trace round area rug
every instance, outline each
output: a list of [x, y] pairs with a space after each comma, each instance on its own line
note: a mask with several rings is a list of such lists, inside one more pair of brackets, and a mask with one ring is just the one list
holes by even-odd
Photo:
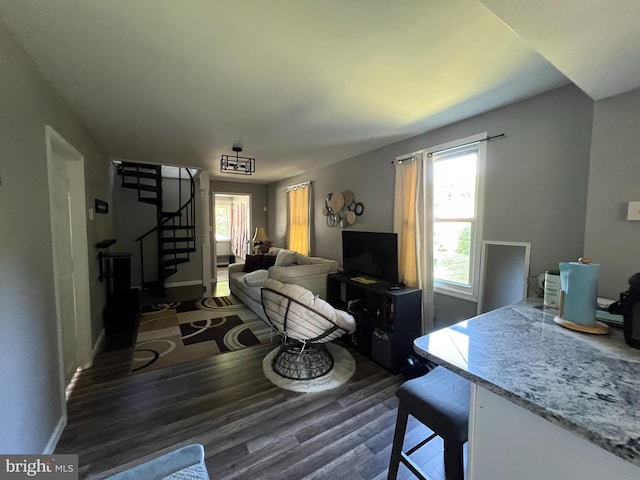
[[263, 359], [263, 370], [267, 379], [271, 381], [274, 385], [287, 390], [306, 393], [319, 392], [335, 388], [343, 384], [355, 373], [356, 367], [356, 363], [353, 357], [347, 349], [331, 343], [327, 343], [327, 347], [334, 359], [334, 365], [333, 369], [323, 376], [314, 379], [306, 380], [293, 380], [282, 377], [273, 371], [272, 366], [272, 360], [279, 349], [279, 347], [269, 352]]

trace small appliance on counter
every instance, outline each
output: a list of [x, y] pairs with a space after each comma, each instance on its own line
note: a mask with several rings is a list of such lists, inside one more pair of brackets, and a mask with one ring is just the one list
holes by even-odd
[[596, 311], [599, 265], [593, 264], [591, 259], [587, 257], [581, 257], [578, 262], [559, 262], [561, 288], [560, 292], [559, 315], [553, 319], [556, 323], [566, 328], [586, 333], [605, 334], [609, 332], [609, 327], [605, 324], [596, 320]]
[[636, 273], [628, 279], [629, 287], [627, 291], [620, 294], [620, 300], [609, 305], [609, 313], [623, 315], [623, 328], [625, 341], [632, 347], [636, 348], [640, 348], [640, 273]]
[[558, 308], [560, 303], [560, 293], [561, 289], [560, 278], [560, 270], [547, 270], [544, 275], [544, 280], [542, 285], [544, 293], [543, 294], [543, 305], [546, 307]]

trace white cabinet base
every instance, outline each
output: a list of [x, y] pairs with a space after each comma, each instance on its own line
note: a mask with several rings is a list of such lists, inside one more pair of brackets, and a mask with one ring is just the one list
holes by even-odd
[[580, 437], [472, 383], [469, 442], [468, 480], [621, 480], [640, 479], [640, 468]]

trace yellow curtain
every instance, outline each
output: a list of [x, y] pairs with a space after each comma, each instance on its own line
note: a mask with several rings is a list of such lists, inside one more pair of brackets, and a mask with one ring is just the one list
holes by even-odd
[[309, 197], [310, 186], [299, 187], [288, 190], [288, 221], [287, 238], [288, 248], [304, 255], [309, 255]]
[[434, 327], [433, 308], [433, 212], [430, 182], [432, 167], [431, 162], [426, 161], [424, 153], [417, 153], [410, 159], [395, 162], [394, 223], [394, 230], [398, 235], [399, 277], [410, 286], [422, 289], [422, 334], [432, 331]]
[[418, 223], [416, 206], [418, 194], [417, 190], [419, 183], [418, 175], [420, 171], [418, 161], [412, 161], [409, 165], [404, 165], [396, 170], [396, 197], [394, 219], [396, 223], [395, 229], [398, 233], [399, 275], [409, 286], [420, 287], [421, 283], [419, 275], [420, 265], [418, 258], [418, 242], [417, 227]]

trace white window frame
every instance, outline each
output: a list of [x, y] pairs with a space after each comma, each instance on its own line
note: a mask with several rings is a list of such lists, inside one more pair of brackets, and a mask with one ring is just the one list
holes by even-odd
[[[462, 285], [458, 283], [434, 278], [434, 292], [467, 300], [477, 302], [479, 297], [480, 281], [480, 264], [483, 238], [482, 229], [484, 221], [484, 195], [486, 152], [486, 141], [488, 134], [486, 132], [457, 140], [434, 146], [424, 150], [431, 166], [428, 170], [432, 172], [433, 156], [448, 150], [477, 142], [477, 152], [476, 197], [475, 214], [470, 249], [470, 285]], [[426, 179], [428, 190], [433, 194], [434, 190], [433, 175]], [[434, 225], [436, 220], [432, 218]], [[454, 221], [452, 218], [447, 221]], [[467, 221], [469, 219], [461, 219]], [[433, 248], [433, 241], [431, 247]]]
[[[232, 239], [230, 238], [231, 222], [231, 204], [225, 204], [223, 205], [214, 205], [214, 225], [215, 235], [214, 237], [216, 242], [228, 242]], [[221, 239], [215, 238], [218, 234], [217, 229], [217, 208], [224, 208], [226, 211], [226, 215], [228, 223], [228, 228], [229, 232], [226, 237]]]

